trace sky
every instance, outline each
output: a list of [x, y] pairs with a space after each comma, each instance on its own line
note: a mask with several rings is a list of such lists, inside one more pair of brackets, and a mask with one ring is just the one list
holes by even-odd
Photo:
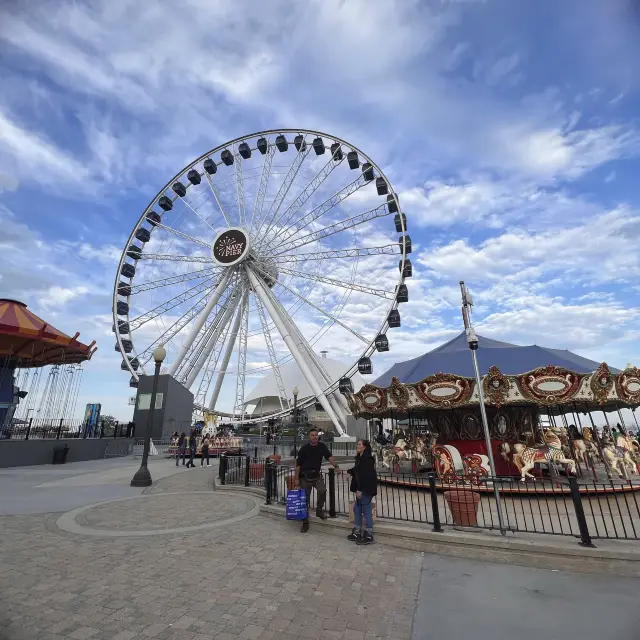
[[[627, 0], [521, 0], [412, 0], [204, 1], [141, 3], [127, 0], [36, 2], [4, 2], [0, 9], [0, 269], [0, 296], [19, 299], [58, 328], [98, 344], [98, 352], [85, 368], [77, 412], [88, 402], [101, 402], [104, 412], [125, 420], [131, 417], [129, 380], [114, 349], [111, 312], [113, 282], [128, 237], [148, 203], [171, 177], [200, 155], [236, 137], [266, 129], [299, 128], [323, 131], [353, 143], [378, 163], [398, 193], [412, 239], [414, 275], [408, 282], [410, 302], [402, 306], [402, 327], [390, 333], [391, 351], [375, 357], [375, 377], [391, 365], [435, 347], [461, 332], [459, 280], [464, 279], [475, 298], [474, 322], [480, 335], [516, 343], [568, 349], [617, 367], [640, 363], [637, 318], [640, 305], [639, 211], [640, 93], [640, 7]], [[358, 351], [329, 339], [316, 345], [345, 361]], [[344, 309], [343, 322], [356, 326], [362, 316], [356, 305]], [[296, 320], [303, 324], [314, 319], [302, 310]]]

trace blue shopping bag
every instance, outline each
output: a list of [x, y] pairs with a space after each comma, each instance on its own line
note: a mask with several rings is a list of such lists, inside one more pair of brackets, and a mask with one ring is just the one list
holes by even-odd
[[304, 520], [307, 516], [306, 494], [304, 489], [294, 489], [288, 491], [287, 495], [286, 514], [286, 520]]

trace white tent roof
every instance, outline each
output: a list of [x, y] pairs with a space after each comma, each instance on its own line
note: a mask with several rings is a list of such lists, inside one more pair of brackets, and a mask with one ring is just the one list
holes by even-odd
[[[279, 367], [284, 387], [289, 399], [293, 401], [292, 389], [296, 386], [298, 387], [298, 399], [301, 400], [315, 395], [302, 373], [296, 362], [293, 360]], [[275, 375], [272, 370], [270, 373], [261, 378], [248, 395], [245, 404], [255, 404], [262, 398], [279, 397], [279, 391]], [[349, 365], [339, 361], [328, 358], [319, 358], [333, 383], [343, 376]], [[366, 382], [358, 372], [351, 377], [354, 389], [360, 389]]]

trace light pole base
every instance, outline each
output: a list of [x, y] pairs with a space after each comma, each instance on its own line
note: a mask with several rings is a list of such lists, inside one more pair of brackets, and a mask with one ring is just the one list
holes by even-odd
[[148, 467], [142, 465], [135, 474], [130, 483], [130, 486], [135, 487], [148, 487], [152, 485], [152, 479]]

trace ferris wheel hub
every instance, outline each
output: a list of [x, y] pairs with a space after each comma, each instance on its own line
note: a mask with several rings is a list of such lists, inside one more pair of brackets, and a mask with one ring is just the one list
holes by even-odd
[[240, 227], [230, 227], [218, 233], [212, 245], [212, 255], [215, 262], [221, 266], [228, 267], [238, 264], [247, 258], [251, 249], [251, 243], [249, 233], [244, 229]]

